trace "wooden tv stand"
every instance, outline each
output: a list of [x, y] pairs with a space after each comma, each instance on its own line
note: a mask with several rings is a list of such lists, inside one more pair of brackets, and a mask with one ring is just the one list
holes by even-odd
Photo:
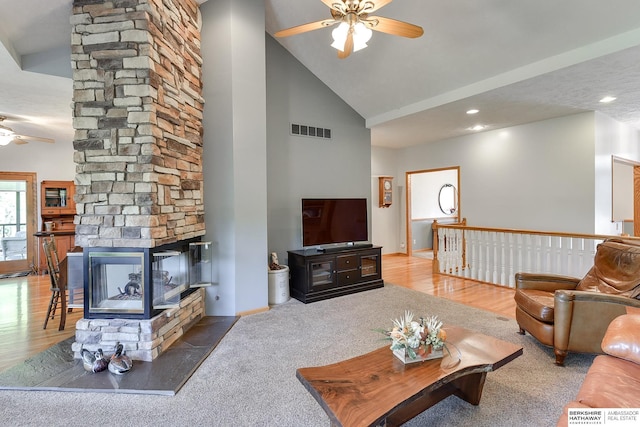
[[376, 246], [362, 248], [354, 247], [347, 247], [343, 249], [320, 252], [315, 249], [288, 251], [288, 262], [290, 270], [290, 292], [291, 296], [305, 303], [313, 302], [372, 289], [383, 287], [381, 264], [381, 247]]

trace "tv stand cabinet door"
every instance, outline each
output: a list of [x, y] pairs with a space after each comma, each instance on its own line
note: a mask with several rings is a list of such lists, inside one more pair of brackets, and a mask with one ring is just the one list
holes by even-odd
[[308, 282], [307, 292], [315, 292], [330, 289], [336, 286], [336, 259], [333, 255], [329, 257], [315, 258], [306, 261], [306, 270], [308, 275], [307, 284]]

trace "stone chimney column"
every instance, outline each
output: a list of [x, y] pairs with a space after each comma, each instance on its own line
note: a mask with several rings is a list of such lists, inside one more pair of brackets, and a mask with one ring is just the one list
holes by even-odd
[[76, 170], [76, 244], [83, 247], [151, 247], [205, 235], [202, 164], [202, 116], [204, 100], [202, 96], [202, 60], [200, 50], [200, 13], [196, 0], [74, 0], [72, 18], [73, 120], [75, 131], [74, 141]]

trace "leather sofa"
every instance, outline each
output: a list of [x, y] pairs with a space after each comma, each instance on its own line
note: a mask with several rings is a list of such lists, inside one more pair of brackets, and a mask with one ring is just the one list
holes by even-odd
[[640, 308], [640, 239], [609, 239], [598, 245], [594, 261], [594, 265], [583, 279], [547, 274], [517, 273], [515, 277], [516, 287], [515, 299], [516, 305], [516, 318], [521, 334], [528, 332], [544, 345], [554, 347], [556, 365], [563, 365], [567, 352], [594, 353], [602, 353], [601, 342], [609, 323], [615, 318], [626, 313], [629, 307]]
[[616, 408], [628, 408], [637, 410], [640, 406], [640, 314], [626, 314], [618, 317], [612, 321], [607, 330], [601, 344], [604, 355], [596, 356], [581, 386], [575, 399], [566, 404], [562, 415], [558, 421], [557, 426], [563, 427], [568, 425], [569, 409]]

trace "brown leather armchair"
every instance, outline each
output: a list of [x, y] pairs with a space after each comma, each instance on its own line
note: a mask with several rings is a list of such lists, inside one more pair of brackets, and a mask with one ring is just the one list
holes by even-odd
[[517, 273], [515, 277], [516, 285], [515, 301], [516, 305], [516, 318], [522, 335], [528, 332], [543, 344], [554, 348], [557, 366], [563, 364], [568, 351], [586, 353], [602, 353], [601, 342], [607, 328], [612, 320], [621, 315], [634, 310], [640, 311], [640, 245], [640, 239], [609, 239], [599, 245], [594, 260], [594, 266], [583, 279], [547, 274]]

